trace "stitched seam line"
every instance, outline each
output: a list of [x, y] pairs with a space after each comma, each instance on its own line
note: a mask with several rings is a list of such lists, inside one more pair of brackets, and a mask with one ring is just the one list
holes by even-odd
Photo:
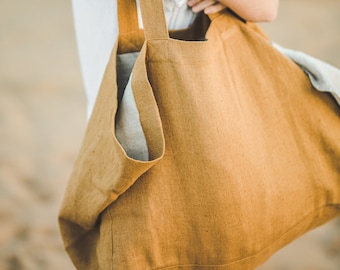
[[193, 264], [175, 265], [162, 267], [158, 268], [154, 268], [154, 270], [174, 269], [180, 267], [197, 267], [202, 268], [215, 267], [223, 267], [230, 266], [236, 263], [240, 262], [244, 260], [247, 260], [258, 255], [259, 254], [272, 246], [277, 243], [289, 233], [295, 229], [298, 225], [302, 223], [306, 220], [312, 215], [320, 211], [325, 208], [332, 208], [332, 207], [337, 209], [339, 206], [339, 204], [328, 204], [313, 210], [312, 212], [307, 215], [300, 221], [293, 226], [292, 227], [273, 242], [255, 253], [244, 258], [236, 260], [226, 264], [212, 265], [206, 265], [202, 264], [202, 265], [197, 264]]

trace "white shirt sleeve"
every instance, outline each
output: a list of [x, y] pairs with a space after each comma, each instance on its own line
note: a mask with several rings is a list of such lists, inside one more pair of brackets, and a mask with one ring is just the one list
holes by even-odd
[[[87, 110], [88, 116], [91, 114], [99, 89], [105, 69], [118, 34], [117, 6], [115, 0], [72, 0], [73, 11], [76, 36], [80, 62], [83, 79], [87, 100]], [[180, 29], [188, 27], [196, 16], [191, 11], [186, 4], [187, 0], [164, 0], [164, 4], [165, 14], [169, 29]], [[142, 21], [139, 11], [139, 24], [142, 29]], [[139, 8], [139, 0], [136, 1]]]

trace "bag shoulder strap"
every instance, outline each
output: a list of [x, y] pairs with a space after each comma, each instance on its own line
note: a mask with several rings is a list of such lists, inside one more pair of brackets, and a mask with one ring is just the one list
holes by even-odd
[[166, 39], [170, 37], [168, 31], [165, 17], [163, 4], [163, 0], [140, 0], [141, 9], [141, 13], [143, 21], [145, 36], [146, 39]]
[[117, 0], [118, 14], [118, 24], [119, 28], [118, 45], [118, 54], [141, 51], [140, 50], [144, 42], [144, 31], [139, 28], [138, 21], [137, 9], [136, 0]]

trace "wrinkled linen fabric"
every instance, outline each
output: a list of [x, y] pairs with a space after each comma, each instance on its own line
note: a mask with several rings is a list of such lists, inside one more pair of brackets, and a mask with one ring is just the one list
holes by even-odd
[[[66, 250], [78, 269], [121, 269], [128, 270], [161, 269], [198, 269], [253, 270], [278, 250], [306, 232], [326, 222], [340, 214], [340, 110], [338, 105], [329, 94], [316, 91], [307, 76], [295, 63], [273, 47], [267, 38], [256, 25], [244, 22], [228, 11], [210, 17], [211, 23], [201, 31], [206, 37], [186, 41], [170, 38], [163, 14], [162, 2], [157, 0], [141, 0], [146, 39], [138, 28], [135, 1], [119, 0], [121, 26], [125, 26], [112, 52], [86, 133], [66, 190], [59, 215], [59, 223]], [[134, 65], [131, 80], [131, 88], [148, 149], [148, 161], [136, 159], [125, 150], [116, 133], [119, 106], [117, 82], [122, 74], [117, 68], [117, 55], [141, 50]]]

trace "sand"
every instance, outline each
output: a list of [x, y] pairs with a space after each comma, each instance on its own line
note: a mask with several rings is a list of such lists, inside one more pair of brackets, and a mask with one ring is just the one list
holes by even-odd
[[[57, 222], [57, 216], [64, 190], [86, 126], [85, 99], [76, 46], [70, 1], [0, 0], [0, 238], [0, 269], [5, 270], [74, 269], [62, 245]], [[275, 23], [262, 25], [264, 29], [276, 42], [288, 47], [304, 51], [340, 67], [340, 1], [282, 0], [279, 16]], [[307, 234], [280, 251], [260, 269], [291, 270], [340, 270], [340, 218]]]

